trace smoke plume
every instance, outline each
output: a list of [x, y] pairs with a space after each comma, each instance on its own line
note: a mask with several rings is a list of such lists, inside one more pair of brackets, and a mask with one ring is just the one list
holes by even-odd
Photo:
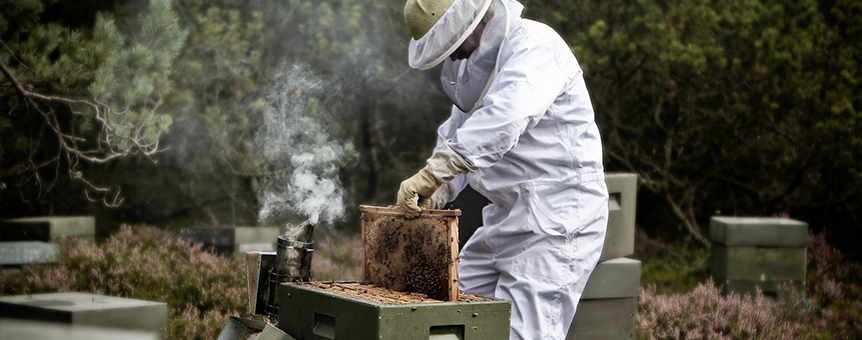
[[[327, 224], [344, 219], [346, 212], [344, 201], [345, 193], [338, 176], [339, 166], [349, 152], [326, 131], [331, 115], [326, 109], [325, 100], [340, 90], [337, 85], [316, 75], [306, 66], [282, 66], [274, 79], [263, 114], [263, 123], [255, 139], [263, 174], [258, 192], [262, 205], [259, 215], [260, 224], [285, 221], [296, 215], [308, 219], [313, 225], [322, 222]], [[348, 144], [347, 150], [353, 150]]]

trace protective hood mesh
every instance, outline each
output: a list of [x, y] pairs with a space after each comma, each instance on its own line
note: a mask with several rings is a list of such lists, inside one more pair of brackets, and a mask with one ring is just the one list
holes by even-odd
[[456, 0], [428, 32], [418, 40], [411, 38], [408, 51], [408, 62], [411, 67], [421, 70], [425, 70], [434, 67], [450, 55], [473, 31], [479, 23], [487, 10], [492, 0]]

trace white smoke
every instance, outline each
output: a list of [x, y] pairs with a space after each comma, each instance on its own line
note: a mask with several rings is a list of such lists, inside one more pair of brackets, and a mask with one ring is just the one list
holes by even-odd
[[314, 225], [320, 222], [330, 224], [345, 218], [344, 193], [338, 174], [339, 166], [345, 157], [345, 148], [325, 131], [329, 115], [321, 101], [339, 91], [338, 87], [317, 76], [305, 66], [285, 66], [276, 76], [264, 110], [262, 125], [256, 136], [256, 149], [260, 151], [262, 178], [259, 196], [262, 200], [262, 207], [259, 214], [261, 225], [275, 219], [288, 219], [292, 215], [300, 215]]

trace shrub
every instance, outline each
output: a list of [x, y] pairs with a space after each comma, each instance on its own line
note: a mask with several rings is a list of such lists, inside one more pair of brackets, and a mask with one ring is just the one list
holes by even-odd
[[817, 308], [812, 308], [813, 315], [811, 325], [814, 330], [827, 334], [832, 339], [862, 339], [862, 292], [862, 264], [855, 262], [846, 261], [840, 251], [826, 244], [826, 230], [816, 234], [809, 234], [807, 281], [806, 293], [809, 303]]
[[754, 297], [736, 295], [722, 296], [711, 280], [700, 284], [692, 291], [686, 294], [660, 295], [656, 293], [656, 286], [651, 284], [642, 290], [639, 300], [637, 332], [637, 339], [804, 339], [809, 338], [804, 326], [796, 321], [773, 317], [774, 304], [767, 301], [759, 294]]
[[101, 245], [89, 244], [76, 239], [62, 241], [56, 265], [24, 265], [21, 276], [0, 276], [0, 294], [29, 294], [70, 291], [77, 291], [155, 301], [167, 302], [169, 311], [168, 339], [212, 339], [217, 336], [229, 315], [246, 315], [246, 284], [244, 264], [239, 261], [202, 250], [200, 244], [191, 244], [179, 238], [174, 234], [154, 227], [136, 226], [124, 226]]

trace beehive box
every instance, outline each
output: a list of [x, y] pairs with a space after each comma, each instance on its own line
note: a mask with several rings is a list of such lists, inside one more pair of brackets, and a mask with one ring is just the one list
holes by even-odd
[[640, 291], [641, 261], [625, 258], [619, 258], [599, 263], [589, 279], [579, 302], [575, 317], [566, 337], [567, 340], [583, 340], [626, 339], [633, 338], [636, 330], [637, 314], [637, 301]]
[[0, 240], [7, 241], [32, 241], [55, 242], [63, 238], [72, 237], [76, 237], [91, 243], [95, 242], [95, 218], [91, 216], [53, 216], [51, 217], [33, 217], [4, 220], [0, 226]]
[[179, 237], [190, 242], [203, 244], [204, 248], [209, 248], [220, 254], [236, 254], [239, 258], [243, 258], [245, 254], [251, 251], [275, 251], [278, 235], [280, 231], [278, 227], [210, 227], [208, 228], [185, 228], [179, 229], [177, 233]]
[[716, 285], [722, 286], [722, 293], [754, 294], [757, 286], [768, 298], [777, 296], [779, 284], [785, 283], [800, 290], [804, 288], [806, 273], [808, 227], [806, 223], [786, 218], [740, 217], [714, 216], [710, 221], [710, 239], [714, 242], [710, 256], [710, 268]]
[[416, 219], [406, 219], [399, 207], [377, 207], [360, 205], [362, 229], [362, 276], [363, 280], [392, 290], [425, 294], [434, 299], [446, 301], [457, 301], [459, 296], [458, 285], [458, 218], [461, 210], [425, 210]]
[[630, 173], [606, 173], [605, 177], [609, 195], [608, 207], [609, 211], [607, 232], [600, 261], [605, 261], [634, 254], [635, 218], [637, 187], [637, 175]]
[[52, 322], [34, 321], [15, 319], [10, 319], [0, 318], [0, 339], [8, 340], [19, 339], [58, 340], [154, 340], [165, 339], [160, 333], [117, 329], [64, 324]]
[[167, 332], [167, 307], [166, 303], [75, 292], [54, 293], [0, 297], [0, 317], [56, 322], [69, 324], [148, 331], [159, 333], [163, 338]]
[[280, 285], [279, 318], [279, 327], [289, 335], [302, 340], [334, 339], [343, 340], [426, 340], [430, 339], [489, 340], [508, 339], [511, 307], [510, 302], [464, 293], [460, 294], [458, 301], [443, 301], [430, 299], [421, 294], [399, 292], [354, 282], [309, 282], [305, 283], [285, 283]]

